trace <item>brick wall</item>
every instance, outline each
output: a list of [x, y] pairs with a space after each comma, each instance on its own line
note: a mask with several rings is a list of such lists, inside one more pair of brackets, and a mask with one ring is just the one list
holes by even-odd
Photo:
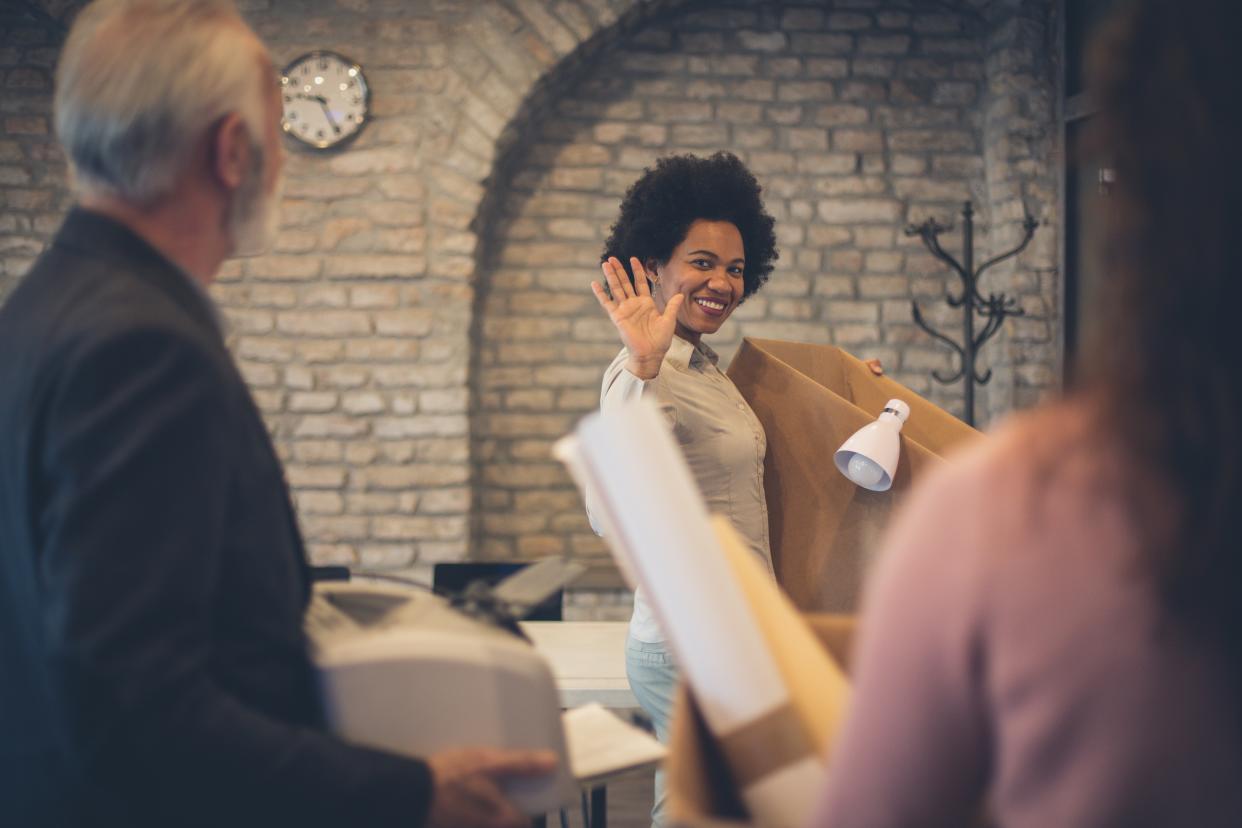
[[[902, 227], [930, 216], [954, 220], [966, 198], [977, 204], [978, 262], [1017, 234], [1025, 205], [1042, 219], [1056, 218], [1048, 137], [1054, 133], [1051, 74], [1038, 72], [1039, 9], [961, 4], [957, 11], [911, 11], [908, 3], [795, 4], [751, 3], [730, 9], [686, 10], [650, 22], [621, 41], [563, 92], [495, 186], [506, 195], [485, 224], [492, 234], [481, 277], [473, 435], [480, 509], [475, 522], [480, 555], [604, 554], [567, 479], [548, 451], [552, 442], [597, 405], [601, 370], [618, 351], [617, 335], [585, 285], [598, 274], [598, 255], [625, 188], [662, 154], [730, 149], [742, 157], [759, 178], [776, 221], [782, 256], [770, 282], [709, 342], [727, 361], [744, 335], [836, 344], [862, 357], [880, 357], [892, 377], [954, 410], [960, 408], [961, 388], [931, 382], [930, 370], [953, 368], [951, 354], [912, 325], [910, 300], [920, 299], [929, 318], [956, 335], [961, 318], [942, 301], [946, 271]], [[1028, 312], [984, 353], [997, 378], [976, 403], [980, 420], [1030, 402], [1056, 382], [1054, 228], [1044, 227], [1030, 256], [987, 278], [984, 289], [1016, 292]], [[945, 240], [956, 254], [956, 235]]]
[[1057, 27], [1052, 6], [1039, 0], [997, 0], [989, 7], [985, 65], [990, 90], [982, 106], [987, 202], [992, 229], [986, 249], [993, 256], [1013, 248], [1021, 236], [1019, 221], [1025, 210], [1046, 222], [1020, 257], [1001, 263], [985, 276], [985, 291], [1005, 291], [1017, 297], [1026, 315], [1008, 321], [998, 338], [984, 350], [982, 369], [993, 368], [995, 381], [985, 389], [978, 406], [982, 418], [995, 418], [1013, 410], [1028, 407], [1059, 386], [1062, 341], [1059, 255], [1061, 218], [1059, 173], [1062, 153], [1055, 94], [1060, 76], [1056, 45]]
[[53, 70], [60, 40], [59, 23], [54, 19], [34, 19], [18, 13], [18, 8], [0, 4], [0, 300], [6, 295], [33, 260], [57, 226], [70, 201], [65, 190], [63, 157], [51, 133], [50, 118]]
[[[623, 188], [661, 152], [731, 149], [746, 157], [764, 185], [780, 231], [782, 257], [768, 287], [741, 309], [716, 345], [727, 357], [744, 334], [836, 342], [861, 355], [881, 357], [895, 377], [951, 406], [955, 398], [926, 379], [948, 357], [909, 324], [909, 298], [923, 297], [937, 319], [945, 274], [899, 232], [904, 223], [928, 215], [949, 216], [967, 196], [981, 206], [981, 242], [995, 246], [1012, 234], [1022, 200], [1051, 221], [1029, 256], [1000, 275], [1038, 318], [1018, 320], [996, 346], [997, 391], [984, 396], [993, 414], [1027, 403], [1057, 378], [1056, 198], [1047, 0], [795, 3], [622, 0], [299, 0], [243, 0], [243, 10], [281, 62], [311, 48], [334, 48], [362, 62], [373, 87], [375, 120], [348, 151], [324, 155], [293, 152], [278, 248], [265, 257], [227, 264], [214, 291], [231, 324], [230, 341], [287, 464], [301, 519], [315, 559], [420, 572], [436, 560], [571, 552], [600, 555], [569, 482], [547, 456], [549, 442], [596, 402], [599, 374], [616, 350], [615, 338], [586, 287]], [[78, 3], [44, 0], [43, 4], [0, 2], [0, 297], [7, 293], [50, 237], [68, 204], [63, 161], [50, 132], [51, 76], [60, 41]]]

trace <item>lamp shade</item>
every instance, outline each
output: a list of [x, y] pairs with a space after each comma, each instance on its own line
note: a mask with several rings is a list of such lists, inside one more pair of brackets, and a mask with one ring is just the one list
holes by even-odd
[[910, 412], [909, 406], [900, 399], [890, 399], [877, 419], [854, 433], [835, 453], [834, 462], [839, 472], [860, 487], [873, 491], [887, 491], [892, 485], [900, 456], [900, 431]]

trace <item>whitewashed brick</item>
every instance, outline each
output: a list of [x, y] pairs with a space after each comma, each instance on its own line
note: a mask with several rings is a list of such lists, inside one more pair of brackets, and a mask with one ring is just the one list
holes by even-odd
[[329, 336], [338, 337], [370, 332], [372, 326], [369, 314], [358, 311], [323, 310], [308, 312], [293, 311], [279, 312], [276, 317], [276, 329], [282, 333], [306, 336]]
[[366, 434], [369, 430], [369, 424], [363, 420], [346, 417], [322, 415], [307, 415], [295, 426], [293, 432], [296, 437], [334, 437], [345, 438], [356, 437]]
[[321, 263], [319, 257], [308, 255], [268, 255], [249, 260], [244, 267], [249, 276], [260, 279], [305, 280], [314, 278], [320, 273]]
[[440, 487], [448, 485], [465, 483], [469, 478], [469, 469], [460, 464], [417, 463], [397, 466], [382, 466], [374, 465], [357, 471], [357, 475], [363, 488], [368, 490], [381, 489], [414, 489], [422, 487]]
[[288, 464], [285, 468], [285, 472], [290, 485], [297, 489], [338, 489], [343, 486], [346, 479], [346, 469], [339, 466], [317, 465], [298, 465]]
[[824, 222], [842, 224], [887, 223], [896, 223], [901, 221], [903, 210], [900, 202], [886, 199], [822, 200], [817, 205], [818, 216]]
[[296, 494], [295, 501], [298, 512], [305, 515], [313, 514], [330, 515], [341, 514], [344, 510], [344, 502], [342, 496], [336, 492], [310, 491], [301, 491]]
[[331, 278], [400, 277], [413, 277], [422, 275], [426, 271], [427, 260], [421, 256], [401, 255], [338, 255], [326, 259], [324, 265], [324, 274]]
[[371, 543], [361, 547], [358, 554], [360, 569], [382, 571], [387, 570], [402, 569], [412, 564], [419, 557], [415, 546], [408, 544], [377, 544]]
[[465, 530], [465, 518], [456, 516], [378, 516], [372, 519], [371, 528], [371, 536], [383, 541], [441, 540], [459, 538]]
[[289, 394], [288, 406], [289, 410], [296, 413], [312, 412], [319, 413], [330, 411], [336, 408], [339, 398], [338, 393], [325, 391], [300, 391]]
[[381, 413], [386, 410], [385, 402], [381, 395], [371, 392], [350, 392], [340, 395], [341, 409], [351, 415], [364, 415]]

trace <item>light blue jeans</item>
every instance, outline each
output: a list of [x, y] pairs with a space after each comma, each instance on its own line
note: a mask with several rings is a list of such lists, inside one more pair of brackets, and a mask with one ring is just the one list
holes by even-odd
[[[677, 670], [666, 643], [647, 643], [627, 636], [626, 649], [626, 667], [628, 682], [639, 704], [652, 721], [659, 741], [667, 746], [669, 737], [669, 725], [678, 678]], [[654, 799], [651, 815], [653, 828], [663, 828], [666, 818], [665, 774], [661, 769], [655, 772]]]

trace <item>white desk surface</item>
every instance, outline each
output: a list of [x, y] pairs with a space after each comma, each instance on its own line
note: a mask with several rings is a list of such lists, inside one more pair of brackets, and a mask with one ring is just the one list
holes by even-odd
[[554, 622], [524, 622], [520, 625], [536, 647], [550, 662], [560, 692], [562, 707], [571, 708], [594, 702], [610, 708], [637, 708], [638, 704], [628, 684], [625, 667], [625, 644], [629, 622]]

